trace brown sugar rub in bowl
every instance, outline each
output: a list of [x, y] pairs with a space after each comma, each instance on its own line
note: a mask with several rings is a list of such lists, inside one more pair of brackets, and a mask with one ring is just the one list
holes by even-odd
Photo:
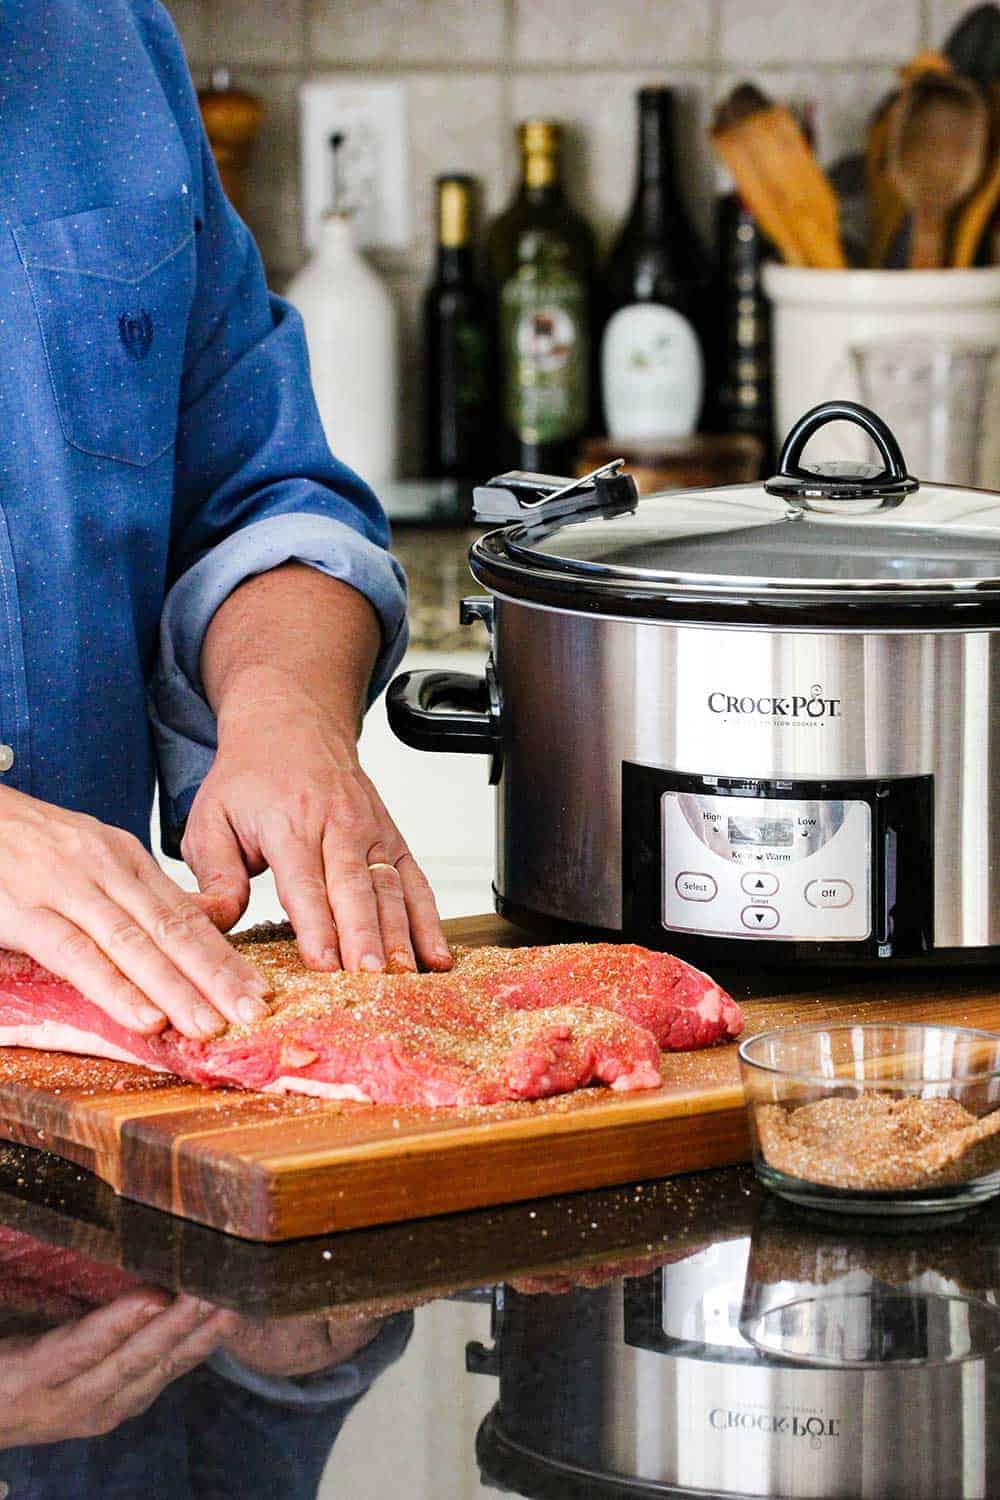
[[758, 1175], [775, 1191], [798, 1202], [820, 1200], [855, 1211], [908, 1212], [958, 1207], [1000, 1193], [1000, 1035], [968, 1028], [898, 1023], [803, 1027], [759, 1034], [742, 1043], [739, 1054]]
[[878, 1093], [853, 1098], [830, 1097], [789, 1110], [777, 1104], [757, 1107], [757, 1127], [764, 1158], [786, 1175], [840, 1189], [886, 1191], [959, 1183], [1000, 1170], [1000, 1110], [979, 1120], [954, 1099], [899, 1097]]

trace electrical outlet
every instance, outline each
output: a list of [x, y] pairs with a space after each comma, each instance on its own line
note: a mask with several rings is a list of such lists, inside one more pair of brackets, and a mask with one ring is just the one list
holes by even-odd
[[301, 158], [304, 243], [309, 250], [315, 249], [321, 217], [330, 208], [333, 189], [332, 151], [329, 142], [331, 134], [342, 131], [345, 139], [338, 153], [339, 192], [342, 204], [355, 208], [357, 241], [360, 245], [405, 250], [411, 239], [410, 173], [404, 90], [400, 83], [362, 80], [348, 82], [319, 78], [304, 83], [300, 90]]

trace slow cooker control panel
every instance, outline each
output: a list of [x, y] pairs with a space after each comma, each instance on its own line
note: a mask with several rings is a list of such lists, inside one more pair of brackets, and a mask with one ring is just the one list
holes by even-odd
[[920, 957], [934, 949], [934, 785], [932, 776], [815, 779], [742, 777], [687, 772], [625, 761], [622, 766], [622, 936], [627, 940], [666, 949], [708, 967], [728, 958], [737, 963], [746, 958], [748, 941], [760, 961], [849, 961]]
[[761, 933], [776, 941], [864, 941], [872, 930], [871, 906], [872, 816], [867, 801], [801, 800], [723, 796], [667, 791], [661, 797], [662, 871], [662, 925], [669, 931], [708, 933], [735, 938], [752, 938]]

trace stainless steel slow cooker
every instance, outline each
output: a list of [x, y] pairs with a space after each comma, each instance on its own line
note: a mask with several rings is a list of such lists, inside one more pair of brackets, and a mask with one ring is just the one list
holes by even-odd
[[[496, 909], [521, 924], [561, 935], [597, 933], [663, 947], [705, 964], [746, 959], [863, 962], [994, 958], [1000, 941], [1000, 494], [920, 483], [909, 474], [893, 434], [873, 412], [838, 401], [808, 412], [787, 437], [777, 475], [761, 484], [637, 497], [628, 477], [608, 471], [581, 483], [520, 474], [502, 476], [477, 491], [477, 513], [500, 522], [470, 548], [471, 571], [488, 592], [463, 604], [463, 618], [489, 624], [493, 651], [484, 677], [432, 672], [403, 674], [389, 687], [389, 719], [399, 738], [422, 749], [487, 753], [497, 787]], [[864, 428], [879, 450], [881, 464], [802, 463], [804, 445], [824, 424], [843, 418]]]

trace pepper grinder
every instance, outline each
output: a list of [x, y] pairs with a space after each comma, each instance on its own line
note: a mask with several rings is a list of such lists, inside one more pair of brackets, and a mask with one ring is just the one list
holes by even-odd
[[264, 105], [258, 96], [231, 86], [231, 78], [228, 68], [220, 67], [213, 70], [209, 89], [199, 90], [198, 99], [205, 128], [226, 194], [236, 211], [243, 217], [245, 207], [247, 170], [264, 116]]

